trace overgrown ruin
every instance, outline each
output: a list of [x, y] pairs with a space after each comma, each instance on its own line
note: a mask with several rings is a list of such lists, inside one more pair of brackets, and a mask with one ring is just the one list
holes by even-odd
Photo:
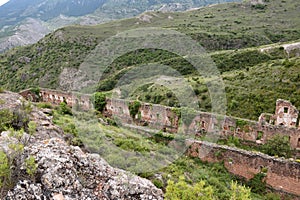
[[[113, 99], [107, 98], [105, 107], [103, 113], [104, 117], [114, 118], [126, 124], [134, 124], [139, 126], [143, 126], [172, 133], [176, 133], [183, 130], [194, 138], [194, 136], [213, 132], [217, 132], [220, 138], [225, 138], [229, 136], [234, 136], [246, 141], [251, 141], [259, 144], [264, 143], [276, 134], [284, 135], [289, 137], [291, 147], [299, 152], [300, 148], [300, 126], [298, 120], [299, 111], [288, 101], [279, 99], [276, 103], [276, 109], [274, 114], [270, 114], [264, 113], [260, 116], [258, 121], [253, 121], [234, 117], [222, 116], [216, 114], [203, 112], [194, 112], [190, 115], [190, 119], [183, 120], [181, 114], [178, 109], [165, 106], [146, 103], [141, 103], [138, 113], [132, 117], [129, 108], [129, 104], [133, 102], [120, 99]], [[300, 163], [295, 161], [267, 156], [261, 153], [256, 153], [220, 145], [192, 140], [188, 140], [186, 145], [189, 145], [188, 155], [210, 162], [224, 162], [225, 167], [233, 174], [249, 179], [254, 177], [257, 173], [266, 173], [266, 180], [267, 184], [278, 191], [292, 194], [300, 196]], [[72, 107], [76, 106], [86, 110], [93, 108], [93, 103], [89, 95], [82, 95], [78, 94], [46, 89], [41, 89], [39, 94], [35, 94], [30, 90], [25, 90], [19, 93], [28, 100], [47, 102], [54, 104], [65, 102]], [[200, 153], [209, 148], [210, 151], [204, 156]], [[262, 172], [263, 168], [267, 172]]]
[[[131, 101], [128, 101], [120, 99], [113, 99], [107, 98], [105, 107], [103, 114], [105, 117], [116, 118], [124, 123], [130, 124], [135, 123], [138, 125], [146, 125], [152, 128], [172, 133], [177, 133], [180, 127], [183, 126], [184, 130], [192, 134], [198, 134], [213, 132], [218, 132], [221, 137], [235, 136], [243, 140], [251, 141], [260, 143], [264, 143], [276, 134], [280, 134], [289, 137], [291, 146], [294, 149], [300, 149], [300, 125], [298, 121], [298, 117], [299, 111], [288, 101], [281, 99], [277, 100], [275, 114], [264, 113], [260, 116], [258, 121], [255, 121], [228, 116], [220, 116], [216, 114], [196, 111], [188, 117], [184, 116], [175, 108], [159, 105], [147, 103], [141, 103], [138, 114], [132, 118], [129, 111], [129, 105]], [[57, 105], [62, 102], [66, 102], [71, 107], [77, 106], [85, 110], [91, 109], [94, 106], [89, 95], [46, 89], [41, 89], [39, 94], [34, 94], [30, 89], [19, 92], [21, 95], [27, 99], [34, 101], [39, 101], [52, 103]], [[180, 118], [187, 118], [192, 116], [192, 118], [180, 124]]]

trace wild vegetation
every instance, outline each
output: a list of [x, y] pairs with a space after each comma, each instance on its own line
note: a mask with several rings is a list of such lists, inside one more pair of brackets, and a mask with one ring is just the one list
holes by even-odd
[[29, 103], [23, 102], [21, 107], [15, 112], [13, 112], [7, 109], [0, 109], [0, 132], [5, 131], [6, 134], [3, 134], [1, 140], [6, 143], [7, 147], [5, 151], [2, 148], [0, 151], [0, 198], [2, 198], [10, 188], [11, 189], [16, 184], [19, 179], [29, 176], [30, 180], [34, 180], [37, 166], [34, 157], [29, 155], [25, 160], [25, 166], [23, 166], [21, 156], [24, 150], [24, 147], [28, 145], [31, 137], [35, 135], [36, 131], [36, 123], [32, 121], [29, 121], [29, 114], [31, 113], [32, 105]]

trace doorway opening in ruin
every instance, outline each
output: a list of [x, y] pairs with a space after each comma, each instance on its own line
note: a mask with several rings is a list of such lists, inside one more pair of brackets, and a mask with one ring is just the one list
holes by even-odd
[[205, 128], [205, 121], [202, 121], [201, 123], [201, 127], [202, 129]]
[[288, 107], [284, 107], [284, 113], [288, 113]]
[[158, 112], [156, 115], [157, 120], [158, 119], [160, 118], [160, 114]]
[[119, 112], [120, 114], [124, 114], [124, 112], [122, 108], [123, 107], [119, 107]]
[[63, 98], [63, 102], [67, 104], [66, 98], [64, 96]]
[[263, 137], [264, 133], [262, 131], [258, 131], [257, 134], [257, 136], [256, 140], [261, 140]]
[[33, 102], [34, 99], [30, 93], [28, 96], [28, 101]]

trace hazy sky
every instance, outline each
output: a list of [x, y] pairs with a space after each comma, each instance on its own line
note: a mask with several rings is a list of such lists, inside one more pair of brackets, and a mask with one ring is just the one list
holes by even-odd
[[10, 0], [0, 0], [0, 6], [9, 1]]

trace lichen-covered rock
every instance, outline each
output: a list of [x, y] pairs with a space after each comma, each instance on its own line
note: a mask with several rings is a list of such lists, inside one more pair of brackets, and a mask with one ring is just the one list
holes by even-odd
[[35, 133], [34, 140], [43, 140], [52, 138], [56, 137], [59, 138], [63, 138], [64, 136], [64, 134], [61, 128], [54, 124], [53, 125], [52, 118], [53, 117], [50, 117], [39, 109], [38, 109], [35, 107], [34, 107], [30, 115], [30, 120], [35, 122], [37, 126], [36, 130], [37, 134], [36, 135]]
[[11, 92], [7, 91], [3, 91], [5, 92], [0, 93], [0, 110], [3, 109], [8, 109], [12, 110], [17, 108], [21, 106], [22, 105], [22, 101], [26, 100], [23, 98], [18, 94]]
[[35, 157], [38, 167], [34, 181], [28, 180], [20, 181], [12, 190], [8, 192], [6, 199], [66, 199], [115, 199], [163, 199], [161, 190], [157, 189], [149, 180], [141, 178], [123, 170], [117, 169], [112, 167], [98, 155], [85, 153], [78, 147], [69, 146], [61, 139], [57, 138], [51, 138], [26, 147], [22, 157], [25, 159], [30, 155]]

